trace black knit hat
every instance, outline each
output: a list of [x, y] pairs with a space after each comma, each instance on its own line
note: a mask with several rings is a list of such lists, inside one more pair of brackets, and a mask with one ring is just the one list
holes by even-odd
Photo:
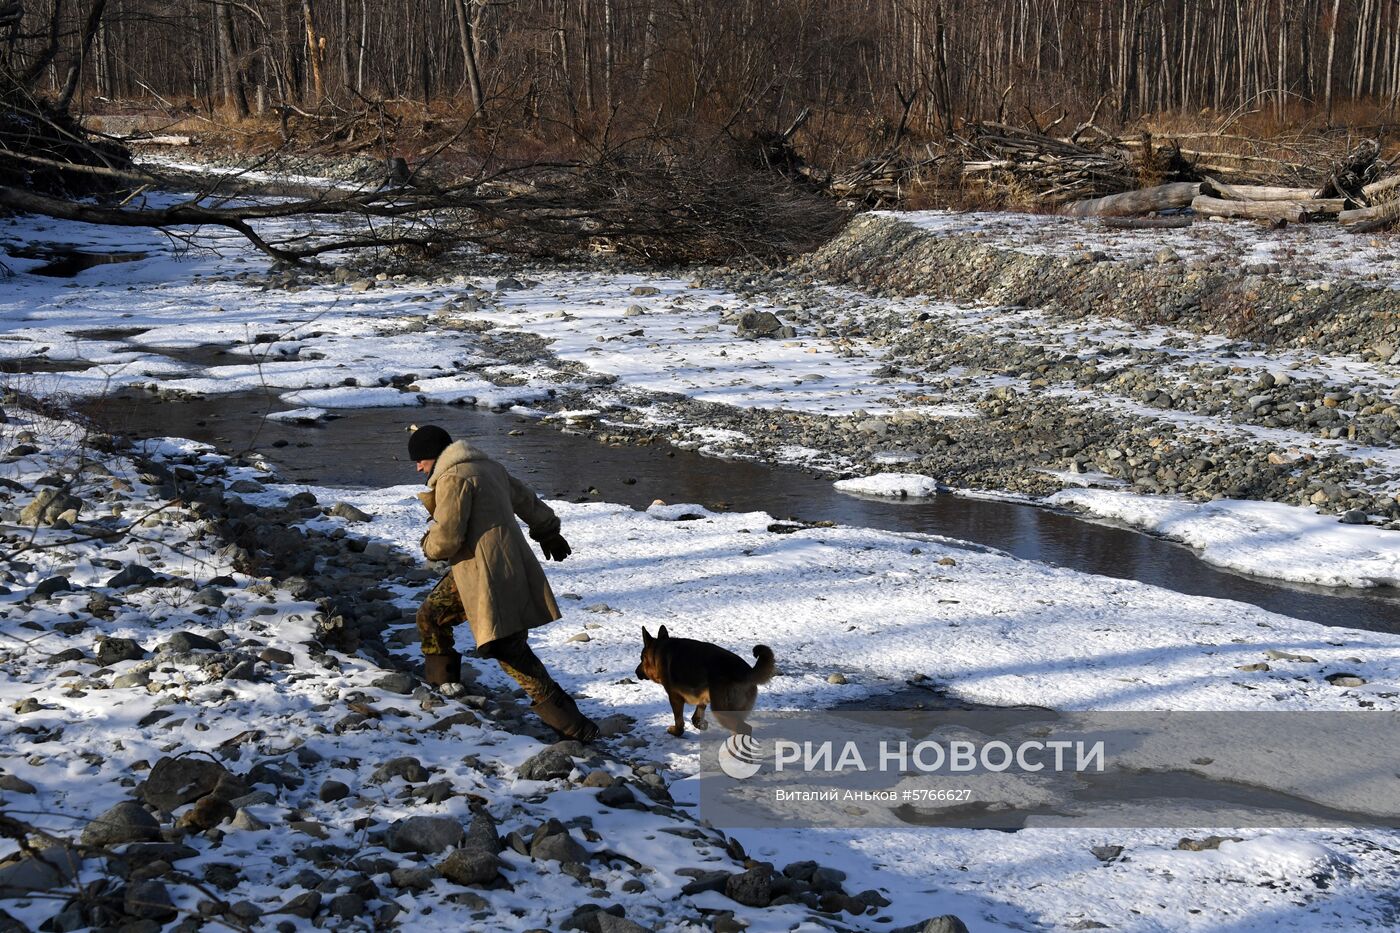
[[450, 436], [443, 428], [433, 425], [424, 425], [413, 430], [409, 437], [408, 446], [410, 460], [415, 462], [435, 459], [453, 442]]

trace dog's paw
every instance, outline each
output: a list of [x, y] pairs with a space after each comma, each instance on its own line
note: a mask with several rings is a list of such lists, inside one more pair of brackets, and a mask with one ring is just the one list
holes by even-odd
[[710, 725], [707, 719], [700, 718], [692, 719], [692, 723], [695, 728], [699, 730], [707, 730]]
[[674, 726], [668, 727], [667, 732], [675, 737], [679, 737], [683, 735], [684, 730], [683, 726], [674, 725]]

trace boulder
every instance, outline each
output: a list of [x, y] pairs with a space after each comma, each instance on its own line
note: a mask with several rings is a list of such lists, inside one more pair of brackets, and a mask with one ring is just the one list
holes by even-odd
[[195, 757], [165, 757], [157, 761], [145, 780], [137, 789], [136, 794], [143, 801], [162, 810], [171, 811], [212, 793], [218, 788], [222, 797], [231, 800], [248, 792], [243, 782], [217, 762]]
[[82, 500], [59, 489], [47, 488], [40, 491], [34, 500], [20, 512], [19, 523], [31, 527], [53, 524], [62, 514], [71, 510], [81, 511], [86, 505]]
[[385, 845], [390, 851], [402, 853], [437, 854], [451, 847], [462, 845], [466, 838], [466, 832], [458, 821], [449, 817], [416, 816], [394, 822], [385, 833]]
[[129, 800], [119, 803], [94, 819], [82, 831], [80, 839], [82, 845], [97, 848], [134, 842], [157, 841], [161, 838], [160, 825], [154, 817], [136, 801]]

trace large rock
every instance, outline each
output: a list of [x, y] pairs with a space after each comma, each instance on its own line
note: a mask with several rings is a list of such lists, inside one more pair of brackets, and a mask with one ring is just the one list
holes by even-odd
[[427, 780], [430, 776], [427, 770], [417, 758], [406, 756], [390, 760], [375, 770], [371, 777], [371, 783], [383, 783], [391, 780], [395, 777], [402, 777], [407, 783], [419, 783]]
[[36, 857], [30, 856], [0, 869], [0, 898], [15, 898], [48, 891], [65, 885], [77, 876], [83, 860], [76, 850], [60, 846], [53, 846], [39, 851]]
[[122, 588], [142, 585], [150, 582], [156, 578], [156, 573], [150, 568], [143, 565], [133, 563], [127, 566], [108, 580], [106, 586], [112, 588]]
[[216, 651], [221, 650], [219, 644], [206, 637], [187, 631], [181, 631], [175, 633], [165, 642], [157, 648], [158, 652], [182, 654], [194, 651]]
[[163, 922], [175, 918], [176, 911], [166, 886], [157, 880], [145, 880], [131, 883], [126, 889], [124, 901], [124, 911], [129, 916]]
[[126, 638], [100, 637], [96, 643], [95, 656], [98, 663], [105, 667], [128, 660], [141, 660], [146, 656], [146, 652], [135, 640]]
[[20, 512], [20, 524], [33, 527], [52, 524], [64, 513], [70, 510], [80, 510], [86, 505], [82, 500], [59, 489], [47, 488], [40, 491], [34, 500]]
[[516, 771], [522, 779], [541, 781], [567, 777], [574, 769], [573, 757], [579, 757], [587, 753], [577, 741], [565, 740], [550, 746], [523, 762]]
[[739, 336], [750, 338], [769, 337], [777, 335], [783, 327], [781, 320], [775, 315], [766, 311], [745, 311], [740, 315], [737, 330]]
[[247, 789], [243, 782], [218, 763], [206, 759], [191, 757], [167, 757], [159, 760], [151, 770], [146, 780], [137, 788], [137, 796], [149, 804], [165, 811], [170, 811], [215, 792], [218, 787], [222, 799], [231, 800], [246, 793]]
[[902, 927], [890, 933], [969, 933], [967, 926], [956, 916], [950, 914], [931, 918], [922, 922]]
[[588, 859], [588, 851], [573, 838], [567, 829], [556, 819], [551, 818], [539, 827], [534, 834], [529, 847], [530, 856], [534, 859], [564, 862], [582, 862]]
[[725, 894], [731, 899], [741, 904], [752, 907], [767, 907], [773, 898], [772, 890], [773, 872], [770, 866], [760, 865], [754, 868], [739, 874], [732, 875], [725, 881]]
[[437, 854], [451, 847], [460, 845], [466, 840], [466, 832], [458, 821], [449, 817], [416, 816], [394, 822], [385, 834], [385, 846], [392, 851], [403, 853]]
[[494, 820], [487, 814], [483, 812], [475, 814], [462, 844], [437, 866], [437, 872], [447, 879], [461, 885], [483, 884], [492, 881], [498, 874], [500, 867], [499, 853], [502, 847]]
[[158, 841], [161, 837], [159, 823], [145, 808], [135, 801], [128, 800], [119, 803], [93, 820], [83, 830], [79, 841], [85, 846], [94, 847], [114, 846], [132, 842]]

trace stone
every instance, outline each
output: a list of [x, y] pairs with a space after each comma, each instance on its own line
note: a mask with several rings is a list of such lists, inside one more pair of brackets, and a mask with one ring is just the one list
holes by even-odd
[[284, 759], [268, 759], [257, 763], [245, 775], [244, 780], [249, 786], [260, 784], [270, 785], [281, 790], [294, 790], [300, 788], [306, 781], [305, 775], [294, 763]]
[[321, 908], [322, 896], [318, 891], [308, 891], [289, 900], [273, 913], [283, 913], [308, 919], [314, 918]]
[[98, 848], [134, 842], [156, 841], [160, 839], [160, 825], [152, 815], [136, 801], [128, 800], [117, 804], [85, 826], [79, 839], [84, 846]]
[[596, 796], [599, 803], [611, 808], [633, 808], [637, 806], [637, 801], [632, 791], [625, 784], [619, 783], [600, 790]]
[[443, 877], [459, 885], [485, 884], [495, 879], [500, 870], [500, 860], [496, 853], [484, 849], [463, 847], [456, 849], [445, 859], [437, 865], [437, 872]]
[[106, 667], [125, 661], [140, 660], [146, 658], [146, 652], [135, 640], [127, 638], [99, 637], [95, 650], [95, 656], [99, 665]]
[[373, 681], [371, 686], [384, 691], [401, 695], [410, 695], [418, 685], [418, 680], [411, 675], [400, 672], [396, 672], [379, 677]]
[[439, 877], [438, 872], [433, 869], [425, 867], [411, 867], [409, 868], [398, 868], [390, 871], [390, 883], [397, 888], [415, 891], [425, 890], [431, 887], [435, 879]]
[[682, 896], [691, 896], [708, 892], [722, 892], [726, 890], [728, 879], [734, 875], [730, 872], [721, 870], [691, 870], [695, 872], [693, 879], [682, 887], [681, 892]]
[[27, 856], [16, 862], [0, 867], [0, 898], [11, 898], [49, 891], [66, 885], [78, 875], [83, 859], [76, 850], [61, 846], [51, 846], [38, 851], [37, 856]]
[[53, 524], [62, 514], [71, 510], [81, 511], [86, 505], [82, 500], [59, 489], [47, 488], [40, 491], [34, 500], [21, 511], [19, 518], [20, 524], [32, 527]]
[[391, 851], [402, 853], [417, 853], [425, 855], [433, 855], [460, 844], [465, 840], [465, 831], [458, 821], [449, 817], [425, 816], [416, 816], [394, 822], [386, 832], [384, 845]]
[[753, 339], [777, 336], [784, 326], [779, 318], [771, 312], [763, 311], [745, 311], [740, 315], [737, 326], [737, 334], [742, 337]]
[[322, 785], [317, 796], [323, 802], [334, 802], [349, 797], [350, 789], [345, 783], [334, 780], [327, 780]]
[[73, 587], [68, 579], [63, 576], [52, 576], [38, 583], [32, 593], [36, 597], [46, 597], [56, 593], [72, 591]]
[[329, 510], [329, 514], [349, 522], [360, 523], [373, 521], [373, 516], [348, 503], [341, 501], [334, 504]]
[[1370, 523], [1367, 514], [1363, 511], [1359, 509], [1349, 509], [1341, 514], [1339, 522], [1352, 525], [1365, 525]]
[[294, 657], [290, 652], [280, 649], [269, 647], [262, 650], [258, 656], [259, 660], [269, 663], [281, 665], [291, 665], [294, 661]]
[[113, 678], [112, 685], [113, 689], [140, 688], [150, 684], [150, 672], [145, 670], [134, 670], [120, 674]]
[[341, 920], [348, 921], [360, 916], [365, 909], [365, 899], [355, 892], [346, 892], [331, 899], [328, 909], [331, 914]]
[[216, 608], [221, 607], [227, 602], [227, 595], [217, 586], [208, 585], [197, 591], [192, 598], [192, 602], [198, 605], [207, 606]]
[[375, 770], [371, 777], [371, 783], [384, 783], [396, 777], [400, 777], [409, 783], [418, 783], [428, 780], [430, 774], [417, 758], [406, 756], [392, 759]]
[[1308, 663], [1316, 663], [1316, 658], [1306, 655], [1287, 652], [1275, 649], [1267, 649], [1265, 652], [1266, 657], [1271, 660]]
[[578, 742], [564, 741], [550, 746], [526, 760], [517, 768], [517, 773], [521, 779], [543, 781], [567, 777], [575, 768], [571, 755], [581, 756], [586, 753]]
[[1118, 858], [1124, 850], [1122, 846], [1108, 844], [1110, 845], [1100, 845], [1091, 847], [1090, 851], [1097, 860], [1104, 862], [1109, 862]]
[[165, 884], [155, 880], [146, 880], [132, 883], [127, 886], [124, 899], [124, 910], [127, 915], [143, 919], [165, 921], [175, 918], [176, 910]]
[[1326, 679], [1329, 684], [1339, 687], [1357, 687], [1365, 685], [1368, 680], [1358, 675], [1350, 673], [1335, 673], [1326, 676]]
[[724, 892], [727, 897], [743, 905], [753, 907], [767, 907], [772, 900], [773, 876], [772, 868], [763, 864], [742, 873], [732, 875], [725, 880]]
[[244, 808], [238, 808], [230, 822], [231, 829], [241, 831], [259, 831], [267, 829], [269, 825]]
[[157, 652], [176, 653], [186, 653], [196, 651], [216, 651], [221, 650], [219, 644], [204, 636], [185, 631], [181, 631], [174, 634], [164, 643], [157, 648]]
[[848, 683], [848, 679], [842, 674], [838, 672], [830, 674], [827, 678], [827, 683], [834, 685], [844, 685]]
[[0, 791], [24, 794], [28, 795], [36, 793], [36, 787], [29, 782], [14, 775], [8, 774], [0, 774]]
[[133, 563], [128, 565], [107, 581], [106, 586], [110, 588], [122, 588], [143, 585], [155, 580], [157, 575], [152, 569], [143, 565]]
[[598, 911], [597, 916], [599, 933], [651, 933], [650, 928], [645, 927], [625, 917], [620, 917], [605, 911]]
[[532, 858], [540, 860], [566, 862], [582, 862], [587, 860], [588, 852], [569, 832], [557, 819], [551, 818], [539, 827], [533, 836], [529, 846], [529, 853]]
[[220, 787], [226, 799], [232, 799], [247, 792], [242, 782], [220, 764], [204, 758], [186, 756], [161, 758], [152, 768], [146, 779], [136, 790], [137, 797], [160, 810], [171, 811], [212, 793]]
[[236, 815], [235, 809], [230, 803], [211, 794], [198, 800], [191, 809], [182, 814], [177, 823], [178, 828], [199, 832], [206, 831], [217, 826]]
[[967, 926], [956, 916], [949, 914], [936, 917], [914, 924], [892, 930], [891, 933], [969, 933]]

